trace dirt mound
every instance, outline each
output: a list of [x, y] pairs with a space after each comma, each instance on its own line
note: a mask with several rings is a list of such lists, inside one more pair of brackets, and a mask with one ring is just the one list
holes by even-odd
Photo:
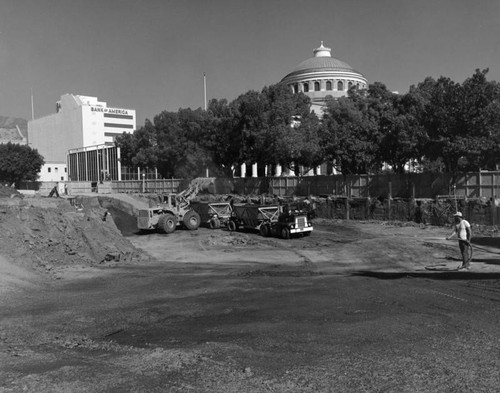
[[9, 198], [14, 197], [22, 197], [22, 193], [21, 195], [15, 188], [9, 186], [3, 185], [5, 184], [0, 184], [0, 198], [7, 197]]
[[149, 258], [141, 253], [126, 239], [122, 235], [115, 224], [112, 215], [106, 214], [106, 210], [97, 204], [91, 206], [71, 205], [70, 201], [65, 199], [31, 198], [24, 199], [14, 198], [0, 198], [0, 247], [2, 254], [18, 264], [34, 267], [38, 270], [53, 272], [60, 268], [77, 265], [95, 265], [105, 263], [122, 263]]

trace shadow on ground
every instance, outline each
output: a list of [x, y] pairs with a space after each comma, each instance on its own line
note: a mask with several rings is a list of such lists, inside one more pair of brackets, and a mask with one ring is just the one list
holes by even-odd
[[468, 272], [453, 270], [434, 270], [432, 271], [410, 272], [388, 272], [366, 271], [362, 271], [351, 274], [351, 276], [357, 276], [368, 277], [386, 280], [400, 279], [412, 277], [413, 278], [423, 278], [439, 280], [483, 280], [500, 279], [500, 273], [496, 272], [493, 273], [468, 271]]

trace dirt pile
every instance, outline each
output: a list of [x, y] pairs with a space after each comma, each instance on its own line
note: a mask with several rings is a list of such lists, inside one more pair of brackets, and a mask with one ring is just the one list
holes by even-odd
[[3, 185], [5, 184], [0, 184], [0, 198], [4, 198], [5, 197], [9, 198], [16, 197], [22, 197], [22, 193], [21, 195], [15, 188], [9, 186]]
[[88, 206], [77, 204], [73, 206], [67, 199], [31, 198], [5, 198], [0, 198], [0, 248], [3, 255], [9, 258], [17, 264], [34, 267], [38, 270], [53, 272], [60, 268], [77, 265], [94, 265], [106, 263], [122, 263], [140, 260], [147, 257], [136, 249], [118, 230], [111, 215], [106, 214], [107, 210], [98, 205]]

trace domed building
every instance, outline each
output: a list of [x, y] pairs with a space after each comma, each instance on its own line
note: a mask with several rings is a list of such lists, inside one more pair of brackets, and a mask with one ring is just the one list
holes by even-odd
[[[348, 95], [348, 90], [353, 86], [357, 86], [360, 90], [368, 87], [367, 79], [359, 72], [354, 69], [347, 63], [331, 56], [331, 49], [324, 46], [322, 41], [320, 47], [313, 50], [314, 57], [305, 60], [299, 64], [288, 74], [280, 81], [291, 88], [294, 93], [302, 92], [311, 98], [311, 111], [314, 111], [318, 117], [322, 117], [326, 102], [328, 97], [337, 98]], [[335, 173], [335, 169], [329, 164], [326, 163], [316, 168], [308, 170], [299, 167], [298, 172], [304, 175], [319, 175], [322, 173], [330, 174]], [[272, 169], [269, 165], [264, 168], [265, 175], [271, 173], [275, 176], [294, 176], [294, 173], [276, 164]], [[242, 164], [238, 171], [241, 177], [249, 176], [258, 177], [260, 171], [256, 164], [252, 164], [248, 169], [246, 164]], [[294, 127], [301, 120], [294, 120], [291, 127]]]
[[321, 117], [323, 109], [326, 105], [326, 98], [331, 97], [335, 98], [346, 96], [348, 91], [352, 86], [356, 86], [360, 89], [367, 89], [367, 79], [359, 72], [354, 69], [348, 64], [331, 56], [331, 49], [324, 46], [322, 41], [319, 48], [313, 49], [314, 57], [305, 60], [296, 66], [294, 70], [283, 78], [281, 82], [286, 84], [291, 88], [294, 93], [302, 92], [311, 98], [312, 105], [310, 110], [314, 110], [317, 115]]

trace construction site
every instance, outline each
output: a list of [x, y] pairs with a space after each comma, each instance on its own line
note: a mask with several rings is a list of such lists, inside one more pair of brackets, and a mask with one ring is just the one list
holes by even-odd
[[[212, 178], [194, 181], [178, 194], [134, 193], [87, 193], [49, 198], [45, 195], [23, 195], [13, 188], [0, 186], [0, 292], [2, 300], [0, 330], [0, 392], [432, 392], [496, 392], [500, 378], [500, 240], [497, 226], [472, 223], [472, 270], [456, 271], [461, 262], [457, 241], [446, 240], [452, 229], [447, 221], [414, 220], [415, 212], [404, 207], [408, 220], [384, 219], [384, 202], [361, 203], [342, 210], [340, 201], [327, 197], [287, 198], [219, 192]], [[373, 213], [359, 218], [360, 212]]]

